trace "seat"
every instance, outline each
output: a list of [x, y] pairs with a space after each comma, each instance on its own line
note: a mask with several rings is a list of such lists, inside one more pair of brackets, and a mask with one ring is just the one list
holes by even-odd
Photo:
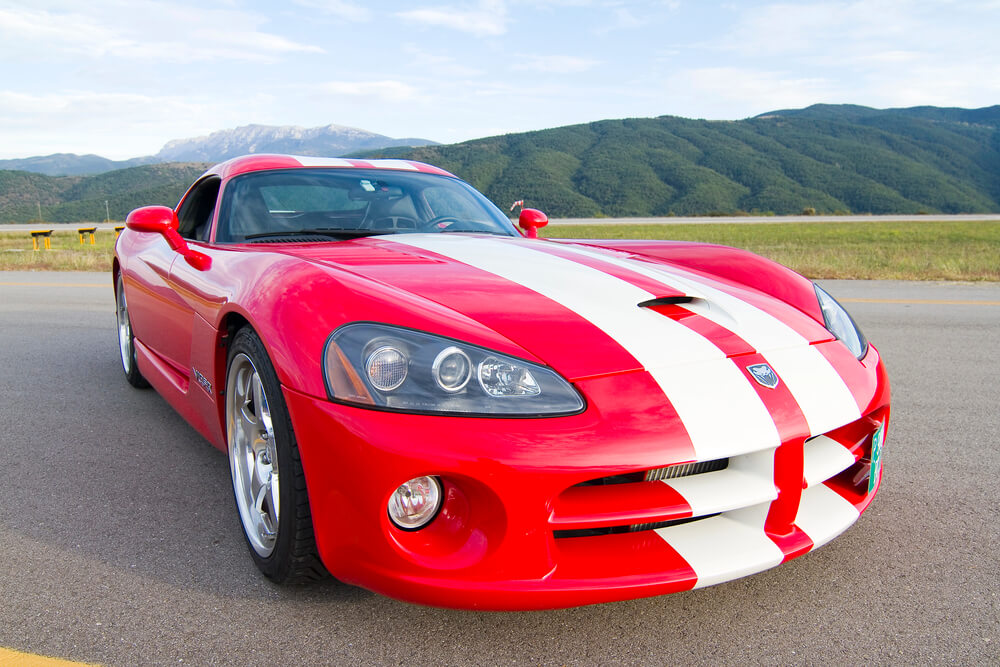
[[229, 235], [232, 241], [240, 241], [251, 235], [275, 231], [276, 227], [270, 211], [259, 190], [255, 188], [247, 188], [235, 199], [229, 221]]

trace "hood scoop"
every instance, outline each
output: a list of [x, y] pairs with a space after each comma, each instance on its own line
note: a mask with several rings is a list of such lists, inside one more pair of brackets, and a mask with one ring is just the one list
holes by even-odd
[[677, 295], [673, 296], [667, 296], [659, 297], [638, 303], [637, 306], [643, 308], [650, 308], [658, 306], [688, 304], [696, 300], [696, 297], [688, 295]]
[[[737, 331], [740, 327], [738, 320], [717, 302], [701, 296], [695, 296], [688, 294], [675, 295], [658, 297], [641, 302], [636, 305], [641, 308], [646, 308], [677, 320], [683, 319], [692, 315], [699, 315], [732, 332]], [[678, 310], [669, 308], [671, 306], [681, 306], [684, 308]]]

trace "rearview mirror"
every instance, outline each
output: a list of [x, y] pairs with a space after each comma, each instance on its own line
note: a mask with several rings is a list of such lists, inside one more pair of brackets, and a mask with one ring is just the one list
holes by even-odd
[[546, 214], [538, 209], [526, 208], [521, 211], [519, 216], [518, 225], [524, 230], [526, 238], [537, 238], [537, 229], [548, 225], [548, 219]]
[[165, 234], [167, 229], [177, 230], [179, 224], [175, 212], [167, 206], [147, 206], [130, 211], [126, 220], [126, 227], [134, 231]]
[[189, 247], [186, 241], [178, 232], [179, 221], [174, 210], [164, 206], [148, 206], [131, 211], [128, 215], [126, 221], [126, 227], [130, 230], [138, 232], [155, 233], [162, 235], [172, 250], [180, 253], [191, 266], [198, 270], [207, 270], [211, 265], [211, 258], [203, 253]]

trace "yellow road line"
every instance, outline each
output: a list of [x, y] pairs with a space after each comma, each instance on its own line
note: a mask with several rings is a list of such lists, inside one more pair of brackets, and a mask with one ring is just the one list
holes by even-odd
[[78, 667], [82, 665], [90, 665], [94, 663], [84, 663], [48, 657], [15, 651], [10, 649], [0, 648], [0, 663], [6, 667]]
[[0, 286], [17, 287], [76, 287], [87, 288], [92, 287], [109, 288], [113, 286], [110, 281], [107, 283], [67, 283], [45, 282], [0, 282]]
[[958, 300], [936, 300], [914, 299], [878, 299], [856, 298], [842, 298], [838, 300], [842, 303], [864, 303], [887, 304], [901, 304], [905, 305], [909, 304], [922, 305], [967, 305], [990, 306], [1000, 306], [1000, 301]]

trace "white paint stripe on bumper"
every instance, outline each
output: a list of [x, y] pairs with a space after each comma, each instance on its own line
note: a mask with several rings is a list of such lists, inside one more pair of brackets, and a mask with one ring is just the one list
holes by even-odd
[[702, 516], [771, 502], [777, 498], [777, 490], [774, 484], [774, 449], [769, 449], [731, 458], [727, 469], [662, 481], [682, 495], [691, 508], [693, 516]]
[[756, 573], [780, 564], [784, 558], [783, 552], [764, 532], [763, 528], [769, 505], [763, 505], [730, 512], [706, 519], [655, 530], [657, 534], [682, 556], [695, 572], [698, 578], [695, 588], [708, 586]]
[[803, 491], [795, 523], [814, 543], [814, 549], [825, 544], [844, 531], [858, 520], [859, 513], [855, 506], [824, 484], [820, 484]]
[[856, 460], [853, 453], [834, 439], [822, 435], [811, 439], [805, 443], [803, 450], [804, 462], [803, 474], [807, 488], [815, 486], [831, 478], [854, 464]]

